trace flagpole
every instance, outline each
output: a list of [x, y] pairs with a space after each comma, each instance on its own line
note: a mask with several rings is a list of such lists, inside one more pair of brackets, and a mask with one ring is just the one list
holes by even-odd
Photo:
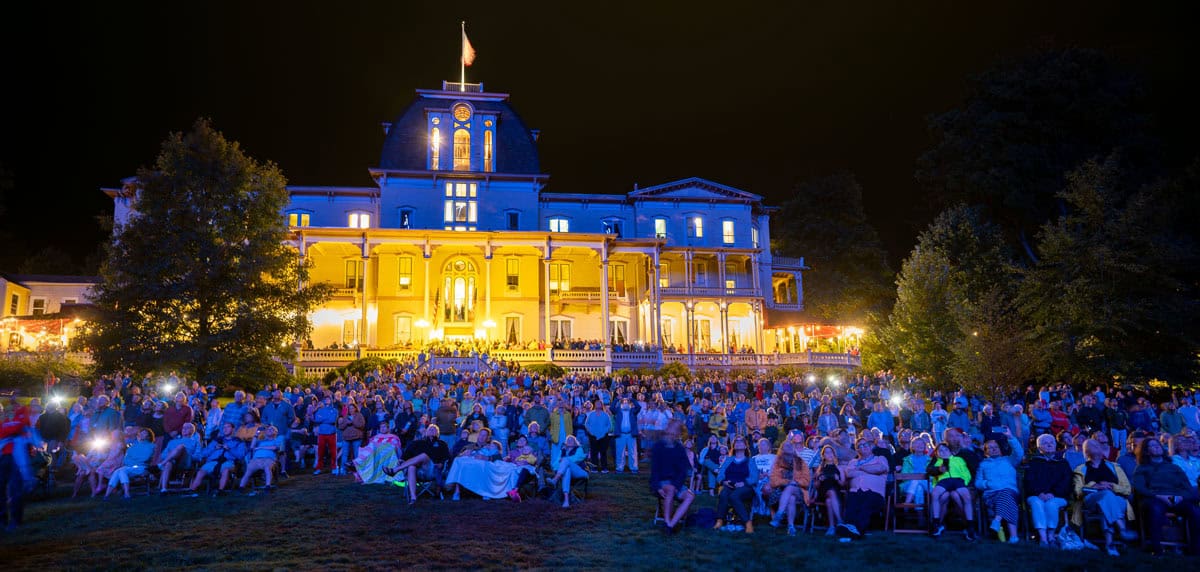
[[[460, 58], [460, 91], [465, 92], [465, 51], [462, 51]], [[460, 21], [462, 38], [465, 38], [465, 21]], [[465, 50], [465, 42], [460, 41], [460, 50]]]

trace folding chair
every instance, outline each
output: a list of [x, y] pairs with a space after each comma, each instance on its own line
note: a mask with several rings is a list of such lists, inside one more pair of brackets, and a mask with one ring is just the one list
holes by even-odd
[[584, 477], [572, 478], [571, 481], [570, 493], [572, 500], [581, 501], [585, 501], [587, 500], [590, 478], [586, 476]]
[[[917, 482], [928, 482], [926, 473], [896, 473], [893, 485], [893, 498], [890, 522], [888, 523], [894, 533], [902, 534], [909, 533], [927, 533], [929, 526], [929, 504], [930, 496], [928, 488], [922, 493], [923, 502], [908, 503], [901, 500], [907, 496], [903, 489], [904, 483]], [[905, 517], [912, 516], [915, 523], [912, 528], [906, 527], [901, 529], [900, 524], [902, 510]]]

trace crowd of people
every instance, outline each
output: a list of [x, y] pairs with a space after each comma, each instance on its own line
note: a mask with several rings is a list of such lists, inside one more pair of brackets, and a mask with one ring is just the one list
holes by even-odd
[[[318, 384], [267, 388], [251, 395], [238, 390], [223, 407], [213, 390], [174, 376], [135, 378], [125, 373], [100, 377], [75, 398], [51, 394], [22, 406], [13, 398], [0, 413], [0, 480], [6, 485], [8, 527], [21, 522], [21, 490], [38, 479], [31, 467], [75, 467], [74, 495], [131, 497], [131, 484], [141, 482], [163, 494], [263, 494], [299, 470], [403, 487], [410, 505], [426, 492], [458, 501], [468, 496], [519, 501], [542, 495], [570, 508], [582, 481], [609, 472], [639, 474], [648, 460], [650, 487], [668, 534], [689, 521], [752, 533], [757, 515], [795, 535], [806, 513], [833, 534], [852, 541], [883, 521], [892, 502], [924, 515], [930, 536], [940, 537], [956, 525], [969, 541], [983, 532], [1007, 542], [1019, 542], [1022, 517], [1033, 540], [1047, 546], [1063, 545], [1067, 521], [1079, 531], [1087, 518], [1099, 523], [1098, 544], [1113, 554], [1144, 529], [1143, 548], [1158, 552], [1164, 523], [1178, 518], [1190, 523], [1189, 551], [1196, 552], [1200, 532], [1197, 394], [1174, 393], [1153, 404], [1147, 391], [1119, 386], [1029, 388], [993, 401], [961, 392], [923, 391], [917, 382], [884, 374], [823, 380], [807, 377], [702, 373], [689, 378], [571, 374], [552, 380], [515, 367], [476, 374], [423, 369], [410, 364]], [[693, 513], [694, 500], [703, 493], [716, 497], [716, 511]]]

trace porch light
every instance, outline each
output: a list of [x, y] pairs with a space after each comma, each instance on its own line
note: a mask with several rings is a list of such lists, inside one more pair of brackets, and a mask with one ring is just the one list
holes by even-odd
[[482, 326], [487, 329], [491, 329], [496, 327], [496, 322], [493, 320], [489, 319], [482, 321]]
[[419, 328], [427, 328], [431, 325], [430, 324], [427, 320], [423, 319], [419, 319], [415, 322], [415, 326]]

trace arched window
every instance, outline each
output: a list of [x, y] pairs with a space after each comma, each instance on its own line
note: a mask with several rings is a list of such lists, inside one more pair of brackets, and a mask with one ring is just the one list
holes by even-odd
[[430, 141], [431, 148], [430, 155], [430, 170], [436, 170], [440, 169], [440, 132], [439, 128], [435, 127], [431, 130]]
[[477, 296], [476, 282], [477, 278], [476, 268], [472, 262], [466, 259], [458, 258], [448, 262], [443, 269], [443, 283], [442, 300], [444, 305], [443, 318], [445, 322], [473, 322], [475, 300]]
[[455, 130], [454, 137], [453, 164], [453, 170], [470, 170], [470, 135], [468, 131], [464, 129]]

